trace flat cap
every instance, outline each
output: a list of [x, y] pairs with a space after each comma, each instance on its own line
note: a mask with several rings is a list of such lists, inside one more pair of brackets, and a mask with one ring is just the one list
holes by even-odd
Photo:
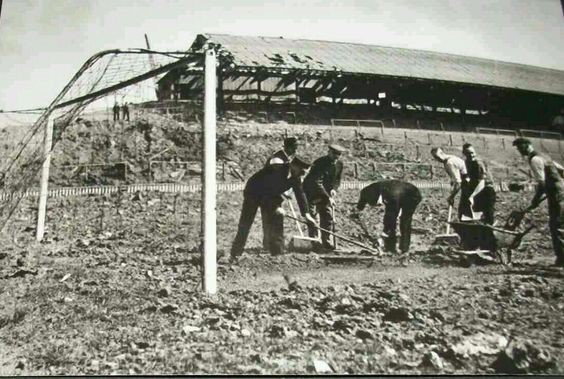
[[337, 144], [332, 144], [328, 147], [332, 150], [342, 153], [346, 151], [346, 148], [343, 147]]
[[513, 142], [512, 145], [515, 146], [523, 145], [527, 145], [531, 144], [531, 141], [529, 139], [521, 137], [518, 137], [520, 138], [516, 138]]
[[289, 137], [284, 139], [283, 144], [286, 147], [294, 146], [298, 144], [298, 139], [295, 137]]
[[300, 168], [307, 169], [312, 165], [301, 158], [296, 156], [297, 157], [294, 157], [290, 163], [292, 165], [296, 166]]

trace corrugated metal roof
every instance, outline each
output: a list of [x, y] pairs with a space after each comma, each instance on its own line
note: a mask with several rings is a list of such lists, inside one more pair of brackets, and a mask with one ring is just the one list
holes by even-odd
[[321, 70], [326, 71], [341, 71], [345, 73], [354, 73], [440, 80], [517, 89], [554, 94], [564, 95], [564, 71], [471, 57], [426, 51], [358, 44], [336, 42], [266, 37], [237, 36], [220, 34], [199, 35], [192, 47], [198, 50], [204, 40], [221, 45], [224, 50], [232, 55], [235, 66], [261, 66], [279, 68]]

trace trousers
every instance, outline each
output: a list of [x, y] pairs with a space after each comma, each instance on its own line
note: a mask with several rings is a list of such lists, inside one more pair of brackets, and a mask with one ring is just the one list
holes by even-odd
[[553, 247], [554, 252], [557, 258], [564, 261], [564, 201], [556, 201], [549, 198], [548, 204], [549, 216], [549, 228], [551, 236]]
[[238, 256], [242, 254], [244, 248], [258, 209], [261, 208], [261, 215], [263, 219], [263, 229], [268, 235], [263, 236], [263, 242], [264, 246], [272, 255], [284, 254], [284, 221], [283, 216], [276, 214], [275, 211], [282, 203], [282, 199], [278, 197], [258, 199], [251, 196], [244, 196], [243, 204], [236, 235], [231, 248], [231, 256]]
[[[334, 223], [334, 221], [331, 206], [329, 201], [323, 201], [323, 200], [311, 205], [310, 212], [314, 218], [319, 213], [320, 228], [331, 231]], [[317, 237], [319, 232], [317, 228], [313, 225], [308, 225], [308, 235], [313, 238]], [[330, 234], [325, 231], [321, 231], [321, 240], [322, 244], [329, 244], [330, 238]]]
[[472, 217], [472, 209], [476, 212], [482, 212], [483, 219], [486, 224], [493, 225], [494, 220], [496, 197], [495, 189], [490, 185], [485, 186], [483, 190], [474, 197], [474, 205], [471, 209], [469, 198], [474, 188], [472, 188], [468, 185], [463, 185], [462, 188], [458, 212], [459, 220], [464, 215], [468, 217]]
[[398, 201], [389, 201], [386, 205], [383, 222], [384, 226], [383, 230], [387, 237], [384, 239], [385, 249], [392, 252], [396, 251], [397, 236], [396, 233], [398, 216], [401, 208], [400, 225], [400, 240], [399, 245], [400, 251], [405, 252], [409, 250], [411, 239], [412, 221], [414, 212], [421, 200], [421, 194], [414, 194], [411, 196], [403, 200], [402, 204]]

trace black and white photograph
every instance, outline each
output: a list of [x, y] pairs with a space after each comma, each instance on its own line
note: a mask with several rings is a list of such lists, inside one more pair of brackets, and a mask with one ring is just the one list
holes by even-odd
[[134, 0], [0, 0], [0, 376], [338, 376], [564, 375], [564, 1], [558, 0]]

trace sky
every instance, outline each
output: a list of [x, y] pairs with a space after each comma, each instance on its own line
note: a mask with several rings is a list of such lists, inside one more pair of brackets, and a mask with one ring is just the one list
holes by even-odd
[[88, 58], [99, 51], [115, 48], [145, 48], [144, 33], [148, 34], [152, 49], [158, 50], [186, 50], [199, 33], [224, 33], [237, 35], [268, 36], [350, 42], [435, 51], [492, 59], [564, 70], [564, 16], [560, 0], [301, 0], [205, 0], [3, 0], [0, 18], [0, 110], [14, 110], [47, 106]]

